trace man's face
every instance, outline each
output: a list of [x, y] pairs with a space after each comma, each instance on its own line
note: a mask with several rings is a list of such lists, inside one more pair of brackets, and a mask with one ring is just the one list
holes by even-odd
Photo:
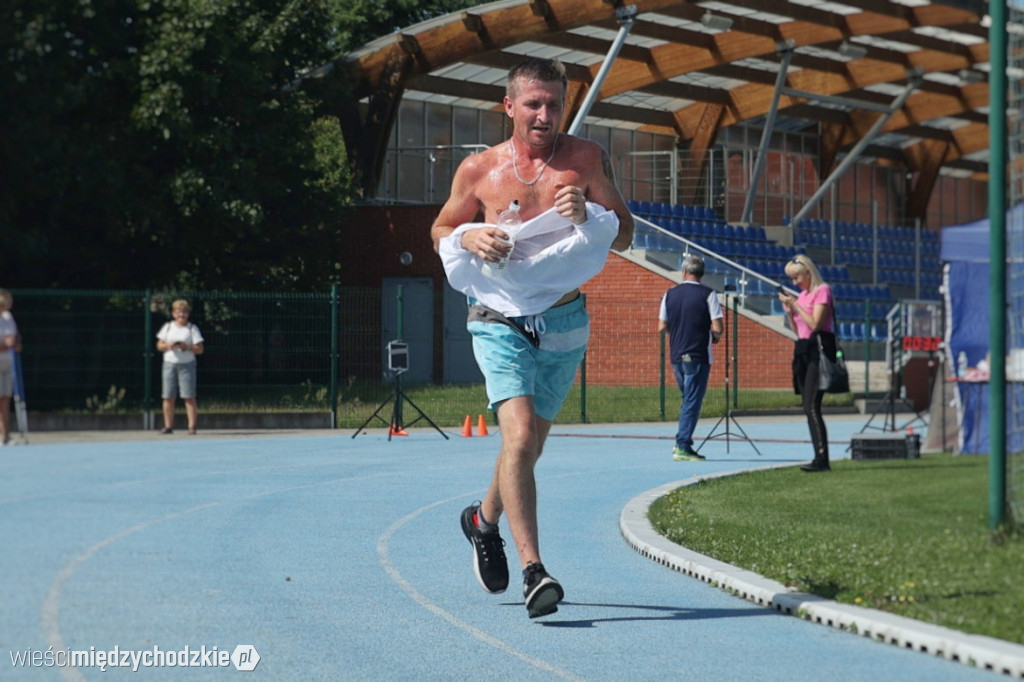
[[514, 98], [505, 97], [504, 102], [507, 115], [513, 120], [514, 134], [529, 145], [543, 147], [550, 145], [558, 132], [564, 112], [564, 91], [561, 81], [541, 81], [520, 79]]

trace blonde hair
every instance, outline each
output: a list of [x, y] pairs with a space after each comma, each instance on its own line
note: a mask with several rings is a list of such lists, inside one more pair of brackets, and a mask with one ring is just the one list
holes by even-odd
[[12, 294], [8, 290], [4, 288], [0, 288], [0, 304], [10, 309], [13, 307], [13, 298]]
[[189, 303], [186, 299], [176, 299], [172, 304], [171, 308], [172, 312], [181, 309], [189, 313], [191, 310]]
[[797, 254], [786, 263], [785, 270], [785, 274], [789, 277], [796, 277], [805, 273], [810, 273], [810, 283], [809, 290], [812, 291], [825, 283], [818, 268], [810, 257], [804, 254]]

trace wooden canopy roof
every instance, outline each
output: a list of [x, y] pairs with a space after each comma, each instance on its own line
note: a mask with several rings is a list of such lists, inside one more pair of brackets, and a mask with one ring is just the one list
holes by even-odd
[[[630, 4], [600, 0], [504, 0], [485, 4], [402, 29], [338, 60], [327, 70], [350, 77], [356, 97], [343, 116], [346, 139], [365, 173], [365, 190], [371, 195], [378, 179], [390, 129], [402, 96], [483, 108], [500, 107], [507, 69], [529, 56], [559, 57], [566, 65], [570, 79], [566, 125], [570, 123], [600, 74], [604, 76], [585, 121], [673, 135], [686, 143], [694, 159], [704, 156], [723, 127], [766, 116], [776, 91], [782, 51], [790, 53], [784, 86], [777, 99], [779, 125], [796, 128], [820, 124], [822, 172], [864, 135], [909, 84], [917, 85], [890, 116], [865, 154], [884, 163], [904, 164], [914, 175], [910, 214], [923, 213], [938, 174], [986, 175], [987, 169], [989, 88], [987, 82], [989, 47], [984, 5], [966, 0], [948, 4], [915, 0], [745, 0], [686, 2], [679, 0], [639, 0]], [[600, 72], [617, 37], [621, 47], [613, 63]], [[726, 30], [709, 16], [732, 19]]]

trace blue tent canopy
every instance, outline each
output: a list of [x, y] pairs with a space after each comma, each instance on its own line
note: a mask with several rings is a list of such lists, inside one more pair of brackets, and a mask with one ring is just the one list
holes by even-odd
[[[971, 223], [942, 229], [940, 258], [947, 263], [945, 270], [945, 282], [947, 317], [946, 341], [948, 366], [951, 372], [956, 372], [961, 352], [966, 357], [968, 367], [977, 367], [979, 362], [987, 359], [989, 351], [990, 315], [990, 267], [990, 221], [986, 218]], [[966, 453], [987, 453], [989, 448], [988, 403], [988, 382], [976, 384], [960, 383], [960, 451]], [[1019, 204], [1007, 213], [1007, 226], [1018, 230], [1024, 223], [1024, 204]], [[1008, 400], [1020, 400], [1024, 387], [1018, 382], [1008, 383]], [[1019, 335], [1010, 327], [1010, 346], [1021, 346], [1014, 337]], [[1021, 262], [1010, 263], [1011, 272], [1020, 268]]]
[[987, 218], [960, 226], [946, 228], [942, 230], [941, 248], [940, 255], [941, 260], [949, 262], [982, 262], [987, 264], [989, 260], [989, 234], [990, 226]]

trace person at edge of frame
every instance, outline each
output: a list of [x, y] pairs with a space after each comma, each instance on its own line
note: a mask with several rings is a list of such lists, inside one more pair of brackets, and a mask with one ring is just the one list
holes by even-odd
[[22, 340], [15, 320], [11, 311], [13, 307], [13, 295], [6, 289], [0, 288], [0, 446], [5, 446], [10, 443], [11, 401], [15, 391], [14, 383], [15, 359], [11, 351], [18, 354], [22, 349]]

